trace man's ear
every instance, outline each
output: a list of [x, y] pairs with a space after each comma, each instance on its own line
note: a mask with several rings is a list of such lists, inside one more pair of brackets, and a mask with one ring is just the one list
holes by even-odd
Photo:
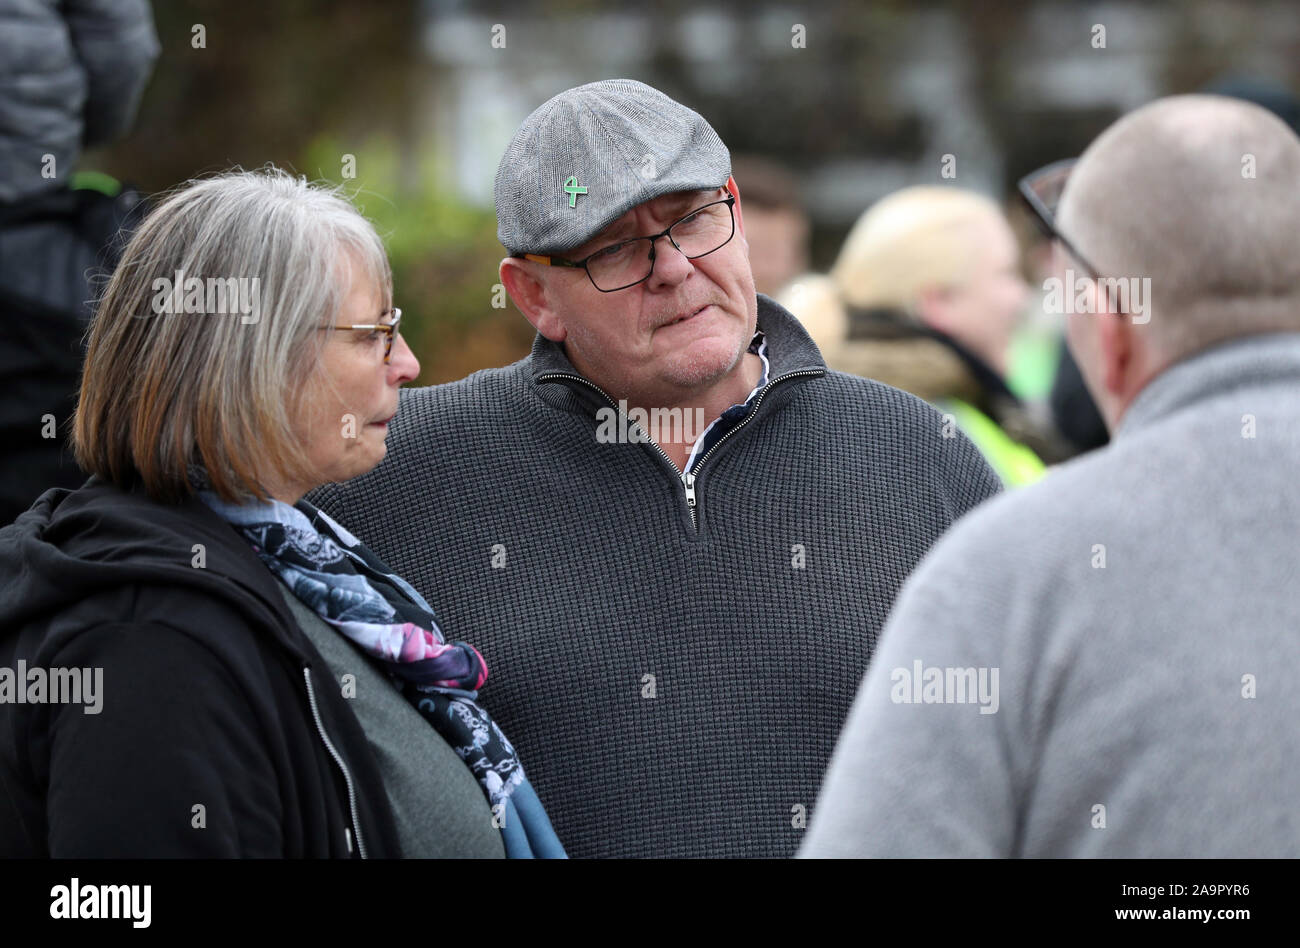
[[1135, 347], [1134, 328], [1126, 315], [1109, 311], [1106, 295], [1096, 288], [1096, 315], [1089, 317], [1099, 320], [1097, 327], [1097, 339], [1102, 361], [1101, 382], [1107, 392], [1122, 399], [1126, 398], [1132, 383], [1131, 376], [1134, 365]]
[[730, 176], [725, 187], [735, 198], [734, 210], [738, 228], [742, 237], [745, 238], [744, 223], [739, 190], [734, 178]]
[[562, 322], [552, 307], [546, 286], [530, 268], [539, 265], [524, 262], [516, 258], [508, 257], [502, 260], [499, 267], [499, 276], [508, 293], [525, 317], [542, 336], [554, 342], [562, 343], [567, 334]]

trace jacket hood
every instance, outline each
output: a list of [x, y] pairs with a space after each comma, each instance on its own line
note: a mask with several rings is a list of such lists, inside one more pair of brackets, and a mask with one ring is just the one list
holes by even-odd
[[1054, 431], [1012, 392], [1003, 378], [979, 356], [948, 334], [922, 325], [903, 312], [895, 309], [846, 307], [847, 327], [845, 338], [836, 340], [826, 358], [833, 368], [872, 379], [913, 394], [937, 407], [948, 399], [962, 400], [990, 417], [1008, 437], [1030, 448], [1047, 464], [1068, 459], [1073, 453]]
[[153, 502], [142, 490], [126, 491], [96, 476], [76, 491], [50, 489], [13, 523], [0, 531], [0, 635], [12, 633], [28, 623], [65, 611], [84, 601], [134, 585], [188, 587], [225, 601], [247, 616], [250, 622], [270, 629], [292, 652], [302, 652], [285, 631], [295, 624], [274, 584], [278, 582], [240, 535], [195, 497], [178, 506]]
[[838, 341], [834, 357], [829, 360], [836, 369], [874, 379], [912, 393], [932, 404], [946, 398], [959, 398], [989, 412], [993, 401], [1017, 401], [1002, 378], [978, 356], [949, 335], [919, 324], [901, 311], [886, 309], [861, 309], [848, 307], [848, 337]]

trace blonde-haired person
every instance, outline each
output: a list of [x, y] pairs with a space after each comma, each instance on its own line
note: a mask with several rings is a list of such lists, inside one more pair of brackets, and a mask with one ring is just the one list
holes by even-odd
[[73, 437], [79, 463], [94, 475], [78, 491], [49, 490], [0, 535], [0, 665], [32, 671], [70, 669], [79, 689], [60, 698], [18, 680], [26, 701], [0, 703], [0, 776], [14, 810], [0, 825], [0, 853], [25, 856], [498, 856], [563, 854], [512, 747], [475, 699], [488, 671], [477, 650], [444, 634], [425, 600], [342, 527], [301, 498], [315, 486], [364, 474], [383, 459], [401, 385], [416, 377], [419, 364], [400, 335], [387, 256], [373, 228], [339, 192], [271, 168], [194, 181], [161, 202], [133, 236], [99, 303], [90, 334]]
[[1038, 479], [1044, 469], [1038, 453], [1051, 454], [1050, 445], [1005, 383], [1010, 343], [1027, 298], [1027, 287], [1018, 270], [1018, 241], [995, 203], [978, 193], [945, 187], [911, 187], [885, 197], [868, 209], [854, 225], [829, 275], [808, 275], [789, 285], [777, 298], [801, 320], [831, 368], [868, 377], [910, 392], [935, 405], [972, 439], [1007, 485], [1014, 486]]

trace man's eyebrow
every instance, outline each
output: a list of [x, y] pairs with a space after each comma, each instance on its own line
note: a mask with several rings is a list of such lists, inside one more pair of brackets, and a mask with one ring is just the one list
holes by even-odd
[[[665, 202], [665, 206], [671, 214], [679, 211], [683, 212], [701, 202], [707, 202], [708, 198], [714, 191], [701, 191], [695, 192], [683, 192], [673, 195], [671, 199]], [[621, 224], [611, 225], [610, 230], [593, 239], [592, 244], [603, 246], [612, 241], [620, 240], [634, 235], [635, 222], [628, 222]]]

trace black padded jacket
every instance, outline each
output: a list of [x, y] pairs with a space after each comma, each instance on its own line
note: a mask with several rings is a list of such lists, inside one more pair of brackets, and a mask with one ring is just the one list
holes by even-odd
[[[277, 580], [235, 530], [197, 500], [170, 507], [92, 477], [80, 490], [50, 489], [0, 535], [0, 855], [23, 857], [388, 857], [401, 855], [391, 810], [366, 736], [318, 652], [300, 630], [276, 586]], [[76, 698], [67, 672], [56, 696], [52, 669], [85, 669], [80, 703], [50, 703], [52, 697]], [[32, 683], [42, 677], [51, 685], [41, 692]]]

